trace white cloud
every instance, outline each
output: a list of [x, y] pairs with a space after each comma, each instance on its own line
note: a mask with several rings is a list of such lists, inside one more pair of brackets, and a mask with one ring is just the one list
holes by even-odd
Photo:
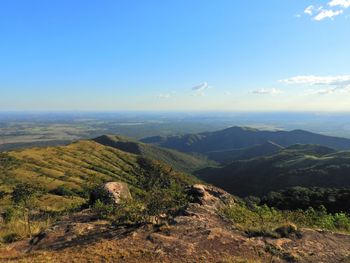
[[299, 85], [314, 86], [323, 87], [321, 88], [310, 89], [306, 91], [306, 95], [315, 95], [313, 94], [321, 95], [325, 95], [335, 93], [346, 92], [350, 92], [350, 75], [332, 76], [319, 76], [309, 75], [307, 76], [298, 76], [282, 80], [279, 82], [290, 85]]
[[333, 10], [324, 9], [322, 10], [313, 18], [314, 20], [319, 21], [323, 20], [327, 18], [332, 18], [337, 16], [343, 14], [344, 11], [342, 10], [333, 11]]
[[273, 95], [281, 93], [281, 90], [274, 88], [264, 89], [266, 88], [262, 88], [257, 90], [252, 91], [253, 94], [264, 95]]
[[290, 78], [282, 80], [279, 81], [286, 84], [295, 84], [314, 85], [349, 85], [350, 83], [350, 75], [330, 76], [323, 76], [307, 75], [303, 75], [301, 76], [297, 76]]
[[338, 16], [342, 15], [346, 9], [350, 7], [350, 0], [329, 0], [327, 4], [328, 8], [324, 8], [323, 6], [316, 6], [312, 5], [308, 6], [304, 9], [304, 14], [311, 16], [313, 20], [317, 21], [321, 21], [328, 18], [331, 19]]
[[332, 7], [338, 7], [345, 8], [345, 9], [350, 7], [350, 0], [333, 0], [329, 2], [328, 5]]
[[307, 7], [304, 11], [305, 14], [312, 16], [315, 8], [313, 5], [311, 5]]

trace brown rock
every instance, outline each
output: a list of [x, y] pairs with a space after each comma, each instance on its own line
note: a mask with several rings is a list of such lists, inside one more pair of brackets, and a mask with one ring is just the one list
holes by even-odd
[[219, 188], [212, 186], [200, 184], [195, 184], [188, 189], [190, 195], [193, 197], [195, 202], [201, 204], [199, 205], [215, 206], [220, 205], [226, 203], [230, 201], [231, 202], [233, 201], [232, 196], [223, 190]]
[[122, 182], [109, 182], [102, 185], [93, 191], [90, 198], [90, 202], [93, 203], [98, 200], [99, 200], [105, 203], [119, 204], [122, 200], [127, 200], [132, 199], [132, 197], [127, 184]]

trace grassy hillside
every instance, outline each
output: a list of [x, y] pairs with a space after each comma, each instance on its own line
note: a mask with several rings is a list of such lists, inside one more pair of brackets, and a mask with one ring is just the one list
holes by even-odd
[[174, 168], [180, 171], [191, 172], [214, 164], [213, 162], [209, 162], [206, 158], [196, 155], [196, 156], [184, 153], [169, 149], [167, 149], [136, 141], [126, 137], [111, 135], [104, 135], [93, 140], [105, 146], [109, 146], [123, 151], [142, 156], [160, 161], [170, 165]]
[[235, 161], [228, 165], [221, 168], [207, 168], [197, 172], [197, 175], [203, 180], [223, 188], [231, 193], [241, 196], [256, 195], [260, 196], [272, 191], [294, 186], [315, 187], [330, 187], [337, 188], [350, 187], [350, 152], [335, 152], [331, 149], [316, 145], [308, 146], [297, 145], [281, 151], [274, 155], [255, 158], [249, 160], [239, 161]]
[[281, 146], [272, 142], [268, 141], [268, 142], [258, 145], [251, 147], [241, 149], [237, 149], [222, 151], [215, 151], [206, 153], [209, 159], [219, 162], [223, 164], [231, 162], [235, 160], [244, 160], [253, 158], [261, 156], [270, 155], [275, 153], [285, 148]]
[[325, 146], [339, 150], [350, 150], [350, 139], [340, 138], [321, 135], [301, 130], [287, 131], [263, 131], [251, 128], [237, 127], [233, 127], [219, 131], [184, 135], [180, 136], [160, 137], [156, 137], [146, 138], [141, 141], [148, 143], [155, 144], [159, 146], [170, 148], [185, 152], [194, 152], [204, 154], [215, 151], [230, 151], [234, 149], [240, 149], [263, 144], [269, 141], [284, 147], [287, 147], [296, 144], [316, 144]]
[[[132, 191], [136, 193], [143, 190], [138, 188], [138, 180], [141, 175], [146, 174], [148, 169], [153, 166], [163, 171], [165, 175], [171, 177], [184, 184], [193, 183], [195, 179], [187, 175], [176, 172], [169, 166], [157, 161], [150, 161], [146, 167], [142, 157], [91, 141], [78, 141], [67, 146], [40, 148], [36, 148], [0, 153], [0, 191], [5, 193], [3, 198], [0, 198], [0, 210], [7, 206], [10, 201], [9, 197], [12, 190], [18, 183], [28, 183], [36, 186], [40, 186], [45, 192], [40, 198], [39, 202], [42, 209], [53, 210], [61, 210], [81, 203], [85, 201], [85, 194], [86, 189], [93, 185], [103, 182], [110, 181], [122, 181], [128, 183]], [[60, 194], [62, 187], [72, 193], [70, 196]]]

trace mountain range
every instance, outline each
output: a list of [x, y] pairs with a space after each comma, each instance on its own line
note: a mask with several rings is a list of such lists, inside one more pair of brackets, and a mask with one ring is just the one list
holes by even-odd
[[284, 131], [265, 131], [252, 128], [242, 127], [233, 127], [222, 130], [213, 132], [206, 132], [195, 134], [190, 134], [164, 137], [158, 136], [141, 139], [142, 142], [154, 144], [162, 147], [175, 149], [179, 151], [200, 153], [205, 155], [211, 152], [228, 151], [235, 149], [239, 149], [251, 147], [271, 142], [280, 146], [285, 147], [297, 144], [314, 144], [326, 146], [338, 150], [350, 150], [350, 139], [327, 136], [314, 133], [302, 130]]

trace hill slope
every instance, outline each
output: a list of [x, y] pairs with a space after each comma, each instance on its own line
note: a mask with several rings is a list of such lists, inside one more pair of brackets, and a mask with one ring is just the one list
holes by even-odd
[[104, 135], [94, 139], [94, 141], [103, 145], [111, 147], [130, 153], [161, 161], [165, 163], [170, 165], [176, 169], [180, 171], [190, 172], [202, 168], [207, 167], [209, 163], [206, 158], [202, 157], [179, 152], [174, 150], [168, 149], [163, 148], [140, 142], [125, 137], [112, 135]]
[[[120, 181], [128, 183], [132, 191], [143, 191], [138, 186], [138, 179], [141, 174], [146, 173], [149, 167], [144, 166], [143, 157], [100, 144], [93, 141], [86, 140], [73, 143], [67, 146], [40, 148], [36, 148], [0, 153], [0, 190], [9, 194], [18, 183], [28, 183], [42, 187], [46, 193], [40, 198], [40, 203], [43, 208], [51, 210], [59, 210], [82, 203], [85, 197], [84, 192], [89, 186], [108, 181]], [[169, 166], [157, 161], [150, 161], [150, 165], [162, 170], [164, 170], [164, 174], [186, 184], [195, 182], [195, 179], [187, 175], [175, 171]], [[63, 196], [55, 193], [55, 190], [63, 186], [74, 194], [72, 197]], [[0, 210], [8, 205], [10, 201], [8, 196], [7, 198], [0, 199]]]
[[263, 131], [250, 128], [236, 127], [232, 127], [224, 130], [213, 132], [208, 132], [196, 134], [189, 134], [180, 136], [160, 137], [152, 137], [143, 139], [142, 142], [154, 144], [160, 146], [170, 148], [185, 152], [195, 152], [205, 154], [214, 151], [229, 151], [234, 149], [238, 149], [250, 147], [257, 145], [263, 144], [269, 141], [277, 144], [281, 146], [286, 147], [296, 144], [317, 144], [329, 147], [338, 150], [350, 150], [350, 139], [340, 138], [321, 135], [301, 130], [287, 131]]
[[236, 160], [242, 160], [249, 159], [261, 156], [274, 154], [275, 153], [285, 148], [281, 146], [272, 142], [268, 141], [268, 142], [258, 145], [251, 147], [241, 149], [237, 149], [222, 151], [215, 151], [206, 153], [209, 159], [222, 163], [227, 163]]
[[298, 186], [311, 187], [332, 187], [337, 188], [350, 187], [350, 152], [337, 152], [329, 153], [333, 150], [321, 146], [311, 145], [304, 146], [296, 145], [281, 151], [274, 155], [255, 158], [249, 160], [239, 161], [235, 161], [221, 168], [207, 168], [197, 172], [197, 174], [201, 179], [224, 189], [229, 192], [240, 196], [255, 195], [263, 195], [271, 191], [282, 189], [288, 187]]

